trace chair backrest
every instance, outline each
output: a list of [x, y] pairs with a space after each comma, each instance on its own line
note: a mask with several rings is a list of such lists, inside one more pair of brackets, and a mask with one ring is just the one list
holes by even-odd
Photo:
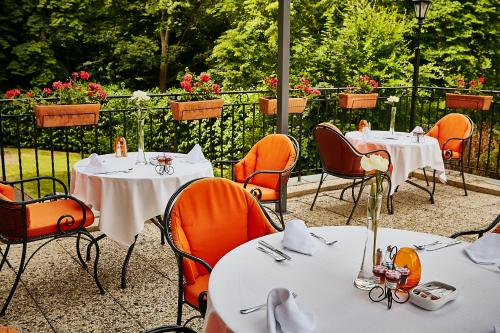
[[0, 238], [11, 241], [21, 240], [26, 236], [27, 230], [26, 209], [25, 205], [14, 204], [13, 202], [15, 199], [13, 187], [5, 184], [0, 184]]
[[[228, 252], [234, 248], [250, 240], [275, 232], [273, 227], [257, 201], [250, 193], [230, 180], [219, 178], [204, 178], [192, 182], [177, 191], [167, 206], [164, 223], [169, 223], [166, 227], [168, 241], [175, 251], [181, 251], [202, 259], [212, 267]], [[207, 269], [201, 264], [189, 259], [184, 258], [183, 267], [183, 273], [187, 283], [193, 283], [198, 276], [207, 273]]]
[[[239, 182], [243, 182], [254, 172], [260, 170], [284, 170], [289, 169], [287, 177], [297, 162], [299, 156], [298, 147], [293, 139], [283, 134], [271, 134], [263, 138], [255, 144], [244, 158], [235, 165], [235, 179]], [[273, 189], [279, 191], [279, 174], [262, 174], [253, 177], [250, 183]]]
[[334, 174], [351, 177], [361, 177], [364, 173], [360, 163], [362, 154], [358, 152], [339, 130], [338, 128], [331, 124], [327, 123], [322, 123], [315, 126], [313, 130], [313, 136], [316, 142], [317, 147], [322, 165], [323, 170], [329, 173]]
[[[426, 134], [437, 139], [441, 148], [446, 141], [451, 138], [468, 139], [472, 134], [474, 125], [471, 119], [465, 115], [457, 113], [450, 113], [439, 120], [431, 130]], [[462, 153], [462, 141], [454, 140], [448, 142], [445, 149], [460, 153]]]

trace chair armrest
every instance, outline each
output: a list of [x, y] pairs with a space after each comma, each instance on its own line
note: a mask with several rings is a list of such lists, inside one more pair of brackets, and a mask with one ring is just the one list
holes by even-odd
[[233, 165], [239, 162], [239, 160], [215, 160], [217, 161], [213, 161], [212, 164], [233, 164]]
[[[466, 138], [450, 138], [446, 140], [443, 144], [441, 148], [442, 154], [443, 159], [448, 159], [452, 158], [453, 154], [453, 153], [450, 149], [446, 149], [446, 145], [451, 141], [462, 141], [462, 146], [464, 143], [464, 142], [468, 140], [470, 136]], [[463, 147], [462, 150], [463, 152]]]
[[491, 224], [486, 227], [482, 229], [476, 230], [464, 231], [456, 233], [450, 236], [450, 238], [455, 238], [466, 235], [478, 235], [478, 237], [482, 237], [483, 234], [490, 231], [491, 230], [497, 225], [500, 223], [500, 213]]
[[251, 179], [256, 176], [260, 174], [276, 174], [282, 176], [282, 174], [292, 170], [289, 168], [282, 170], [258, 170], [254, 172], [247, 177], [243, 186], [245, 189]]
[[68, 194], [68, 191], [66, 186], [62, 181], [57, 178], [49, 176], [42, 176], [38, 177], [28, 178], [25, 179], [13, 181], [1, 181], [0, 183], [7, 185], [14, 185], [29, 182], [43, 180], [51, 180], [56, 182], [62, 186], [66, 195]]

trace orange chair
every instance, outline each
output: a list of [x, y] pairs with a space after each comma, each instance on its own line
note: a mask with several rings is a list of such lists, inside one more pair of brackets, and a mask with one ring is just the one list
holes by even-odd
[[[0, 242], [5, 243], [6, 247], [2, 254], [2, 260], [0, 264], [0, 272], [6, 262], [12, 267], [7, 259], [11, 245], [22, 244], [21, 258], [14, 283], [1, 311], [0, 316], [4, 315], [17, 287], [21, 276], [33, 256], [43, 247], [54, 240], [65, 237], [77, 237], [76, 246], [78, 257], [84, 269], [88, 268], [81, 255], [79, 248], [80, 239], [82, 238], [95, 243], [96, 253], [93, 271], [95, 282], [101, 294], [105, 293], [98, 279], [97, 270], [99, 255], [99, 249], [96, 240], [85, 228], [93, 223], [94, 216], [90, 209], [83, 203], [74, 197], [67, 195], [67, 188], [61, 181], [53, 177], [38, 177], [12, 182], [0, 182]], [[15, 201], [14, 189], [12, 185], [42, 180], [48, 180], [61, 185], [64, 190], [64, 195], [52, 195], [37, 199]], [[26, 261], [27, 247], [28, 243], [41, 240], [46, 241], [36, 249]]]
[[282, 209], [284, 199], [282, 193], [286, 186], [291, 173], [298, 161], [300, 153], [299, 145], [293, 137], [282, 134], [272, 134], [266, 136], [256, 143], [242, 160], [238, 161], [215, 161], [214, 163], [228, 164], [233, 164], [233, 180], [240, 186], [248, 190], [257, 197], [260, 202], [265, 203], [277, 203], [279, 210], [279, 218], [283, 229], [284, 223]]
[[[467, 191], [464, 174], [464, 159], [463, 155], [464, 146], [471, 137], [474, 130], [474, 124], [468, 116], [457, 113], [451, 113], [440, 119], [435, 125], [426, 135], [433, 137], [438, 140], [442, 153], [443, 161], [450, 161], [454, 160], [458, 162], [461, 168], [461, 173], [465, 195], [467, 197]], [[426, 174], [424, 168], [424, 173], [427, 185], [429, 185]], [[434, 169], [433, 180], [435, 184], [435, 171]]]
[[[322, 170], [320, 181], [310, 209], [312, 211], [321, 187], [324, 181], [328, 175], [353, 180], [353, 183], [342, 190], [340, 198], [342, 201], [344, 193], [347, 189], [351, 188], [354, 201], [354, 205], [348, 218], [346, 224], [350, 224], [351, 219], [358, 204], [364, 187], [369, 179], [373, 178], [373, 175], [366, 175], [366, 173], [361, 167], [361, 157], [373, 154], [378, 154], [389, 160], [389, 170], [382, 174], [389, 184], [388, 193], [392, 192], [389, 172], [392, 167], [390, 155], [386, 150], [380, 149], [373, 149], [373, 146], [366, 146], [371, 151], [362, 152], [358, 151], [345, 137], [335, 125], [328, 123], [322, 123], [315, 126], [313, 130], [313, 136], [315, 140], [320, 157]], [[387, 199], [387, 209], [392, 215], [392, 195]], [[357, 197], [354, 193], [354, 186], [361, 185]]]
[[[212, 269], [225, 254], [236, 247], [250, 240], [275, 232], [276, 228], [265, 211], [256, 199], [239, 185], [229, 180], [222, 178], [205, 178], [192, 181], [182, 186], [172, 197], [168, 203], [164, 214], [163, 225], [168, 243], [175, 253], [178, 265], [178, 301], [177, 324], [181, 325], [183, 304], [187, 304], [196, 309], [204, 316], [206, 308], [206, 300], [209, 276]], [[185, 325], [192, 319], [201, 316], [197, 316], [187, 320]]]
[[488, 232], [492, 231], [491, 232], [500, 234], [500, 214], [494, 219], [495, 220], [486, 227], [482, 229], [477, 230], [458, 232], [449, 237], [451, 238], [455, 238], [466, 235], [476, 235], [479, 237], [477, 238], [482, 237], [484, 233]]

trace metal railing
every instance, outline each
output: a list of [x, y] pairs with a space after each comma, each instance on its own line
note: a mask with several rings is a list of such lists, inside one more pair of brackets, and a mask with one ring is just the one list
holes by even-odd
[[[70, 184], [72, 163], [75, 158], [83, 158], [94, 152], [100, 154], [113, 152], [114, 138], [121, 135], [127, 139], [129, 151], [136, 151], [136, 128], [135, 111], [127, 101], [130, 96], [118, 96], [110, 96], [110, 100], [100, 112], [98, 125], [92, 126], [81, 126], [65, 128], [37, 128], [33, 111], [22, 111], [10, 100], [0, 100], [0, 152], [1, 174], [3, 180], [23, 179], [28, 177], [47, 175], [62, 177]], [[211, 160], [241, 158], [262, 137], [276, 131], [276, 117], [263, 115], [259, 111], [258, 97], [266, 92], [260, 91], [235, 91], [222, 93], [225, 103], [221, 118], [186, 121], [173, 121], [167, 99], [176, 99], [179, 95], [165, 94], [152, 94], [153, 105], [146, 122], [145, 151], [171, 151], [187, 152], [196, 142], [201, 145], [207, 158]], [[301, 157], [294, 174], [299, 175], [315, 173], [320, 170], [320, 164], [311, 132], [312, 126], [325, 121], [333, 122], [344, 132], [355, 130], [360, 119], [370, 120], [373, 129], [388, 129], [390, 120], [390, 106], [384, 102], [391, 95], [399, 96], [400, 100], [397, 106], [396, 131], [409, 131], [411, 87], [382, 87], [378, 89], [379, 97], [376, 109], [347, 110], [339, 108], [337, 94], [346, 88], [331, 88], [321, 89], [321, 95], [309, 101], [306, 113], [289, 115], [289, 134], [296, 138], [301, 148]], [[489, 111], [445, 110], [444, 93], [452, 89], [433, 87], [420, 87], [417, 103], [416, 124], [428, 130], [445, 114], [451, 112], [463, 112], [470, 116], [476, 125], [476, 131], [465, 149], [465, 171], [499, 179], [499, 159], [500, 117], [498, 109], [498, 103], [494, 101]], [[489, 91], [498, 102], [500, 91]], [[217, 170], [217, 174], [224, 176], [224, 170]], [[33, 190], [40, 193], [40, 184]]]

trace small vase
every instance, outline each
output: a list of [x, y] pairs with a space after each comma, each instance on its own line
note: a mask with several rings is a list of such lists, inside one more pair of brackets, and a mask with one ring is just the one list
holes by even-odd
[[137, 124], [137, 135], [138, 143], [137, 145], [138, 147], [136, 165], [146, 165], [148, 164], [145, 156], [144, 147], [144, 118], [140, 119], [138, 119]]
[[[372, 270], [375, 265], [377, 244], [377, 235], [382, 199], [382, 194], [370, 194], [368, 198], [367, 216], [366, 233], [366, 237], [363, 257], [359, 273], [354, 283], [356, 288], [364, 290], [368, 290], [377, 285]], [[377, 184], [372, 184], [372, 190], [375, 185]], [[374, 193], [374, 191], [370, 192]]]
[[390, 135], [394, 135], [395, 131], [395, 127], [396, 113], [396, 107], [394, 106], [392, 106], [391, 111], [390, 130], [389, 128]]

